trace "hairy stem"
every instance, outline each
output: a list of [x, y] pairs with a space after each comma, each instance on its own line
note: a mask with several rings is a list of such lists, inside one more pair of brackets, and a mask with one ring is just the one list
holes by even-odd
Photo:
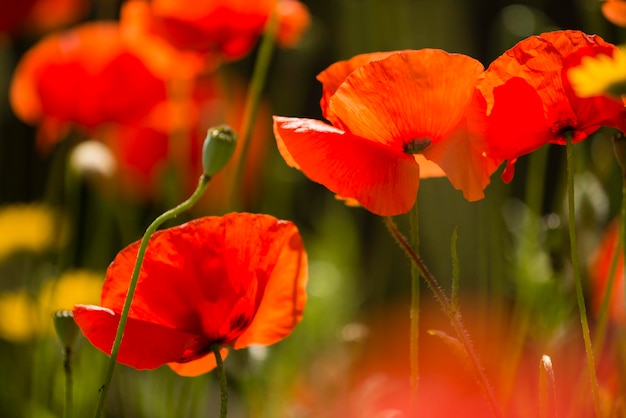
[[451, 324], [455, 332], [474, 368], [475, 375], [485, 394], [495, 416], [502, 417], [502, 412], [499, 406], [487, 377], [470, 340], [469, 335], [461, 321], [461, 316], [458, 310], [453, 306], [443, 290], [435, 278], [430, 272], [422, 260], [396, 226], [391, 217], [384, 217], [384, 222], [392, 236], [404, 251], [416, 268], [417, 268], [431, 290]]
[[567, 157], [568, 210], [571, 259], [573, 270], [576, 294], [579, 311], [586, 354], [586, 361], [590, 382], [596, 417], [601, 418], [601, 412], [599, 391], [592, 345], [583, 292], [577, 244], [574, 190], [574, 175], [572, 138], [570, 133], [567, 137], [566, 151]]
[[251, 81], [248, 90], [244, 112], [241, 141], [241, 153], [237, 162], [238, 166], [235, 181], [236, 190], [241, 190], [247, 157], [250, 147], [254, 125], [256, 120], [260, 104], [261, 96], [264, 89], [271, 60], [273, 54], [275, 37], [278, 29], [278, 19], [275, 10], [271, 15], [266, 25], [255, 62]]
[[217, 364], [217, 369], [218, 379], [220, 387], [220, 418], [227, 418], [228, 400], [228, 388], [226, 375], [222, 357], [220, 352], [220, 348], [219, 344], [211, 344], [211, 349], [215, 356]]

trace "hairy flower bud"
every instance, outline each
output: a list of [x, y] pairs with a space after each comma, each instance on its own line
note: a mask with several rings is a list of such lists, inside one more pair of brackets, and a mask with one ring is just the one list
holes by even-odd
[[221, 170], [225, 166], [232, 156], [235, 150], [237, 141], [237, 135], [233, 129], [226, 124], [221, 126], [209, 128], [203, 145], [202, 154], [202, 163], [205, 176], [211, 177]]
[[55, 330], [60, 342], [64, 349], [68, 349], [72, 347], [79, 333], [79, 329], [74, 320], [72, 311], [66, 310], [60, 310], [53, 313], [53, 321]]

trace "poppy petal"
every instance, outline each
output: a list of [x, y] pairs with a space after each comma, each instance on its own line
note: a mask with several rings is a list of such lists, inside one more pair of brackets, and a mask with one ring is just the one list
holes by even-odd
[[234, 59], [240, 58], [251, 50], [262, 32], [275, 4], [275, 0], [239, 1], [222, 1], [199, 2], [191, 0], [157, 0], [151, 2], [154, 18], [152, 30], [165, 38], [177, 48], [181, 50], [189, 50], [201, 53], [220, 52], [229, 58]]
[[485, 155], [487, 125], [485, 117], [485, 102], [477, 92], [472, 106], [468, 106], [468, 115], [456, 129], [441, 141], [431, 145], [425, 149], [424, 156], [433, 161], [443, 170], [451, 183], [457, 190], [461, 190], [468, 201], [475, 201], [484, 198], [484, 190], [489, 183], [491, 174], [495, 171], [503, 160], [490, 158]]
[[443, 177], [447, 175], [438, 164], [428, 159], [422, 154], [414, 154], [413, 156], [415, 160], [418, 164], [420, 169], [420, 179]]
[[312, 180], [322, 184], [335, 193], [345, 198], [354, 199], [371, 212], [383, 216], [392, 216], [408, 212], [415, 202], [419, 183], [419, 167], [411, 155], [386, 147], [379, 143], [344, 132], [320, 121], [309, 119], [291, 118], [274, 116], [274, 131], [279, 149], [287, 162], [295, 163]]
[[380, 52], [368, 53], [357, 55], [347, 60], [337, 62], [331, 65], [323, 71], [317, 76], [317, 80], [321, 82], [323, 87], [322, 97], [320, 101], [320, 105], [325, 119], [327, 116], [327, 111], [328, 103], [330, 98], [344, 81], [348, 75], [368, 62], [385, 58], [398, 51], [391, 51], [389, 52]]
[[[266, 286], [283, 250], [281, 223], [273, 216], [242, 213], [233, 213], [220, 217], [206, 217], [197, 219], [182, 225], [157, 232], [151, 237], [138, 281], [132, 307], [132, 317], [204, 336], [204, 340], [188, 348], [185, 357], [191, 359], [214, 341], [226, 345], [232, 343], [248, 328], [264, 298]], [[120, 312], [126, 296], [129, 280], [135, 263], [139, 241], [122, 250], [111, 264], [107, 272], [102, 295], [102, 305]]]
[[434, 49], [424, 49], [415, 51], [402, 51], [380, 60], [368, 62], [348, 75], [330, 99], [328, 109], [328, 119], [336, 126], [335, 120], [339, 120], [354, 135], [375, 140], [403, 151], [404, 142], [415, 139], [427, 138], [435, 144], [455, 129], [465, 116], [466, 108], [472, 100], [478, 77], [484, 69], [481, 63], [470, 57]]
[[308, 276], [307, 257], [302, 240], [295, 225], [291, 223], [284, 222], [277, 225], [276, 232], [273, 236], [274, 244], [282, 249], [266, 286], [262, 301], [252, 322], [248, 328], [236, 341], [234, 345], [235, 350], [252, 344], [263, 345], [274, 344], [288, 335], [301, 320], [306, 300], [306, 285]]
[[[181, 358], [186, 346], [199, 336], [190, 333], [166, 327], [162, 325], [132, 318], [128, 318], [117, 359], [119, 363], [127, 365], [137, 369], [154, 369], [164, 364], [175, 361]], [[110, 355], [120, 319], [120, 315], [109, 309], [91, 305], [77, 305], [72, 309], [75, 321], [91, 344], [100, 350]]]
[[[217, 367], [216, 359], [214, 353], [211, 353], [192, 361], [181, 363], [176, 362], [167, 364], [174, 372], [181, 376], [194, 377], [207, 373]], [[219, 350], [223, 360], [228, 356], [228, 349], [224, 348]]]
[[[535, 90], [524, 79], [515, 77], [511, 79], [504, 84], [494, 89], [495, 104], [491, 113], [488, 118], [489, 153], [493, 156], [508, 160], [532, 152], [550, 141], [552, 136], [546, 123], [545, 116], [541, 99]], [[525, 123], [518, 123], [521, 119]]]

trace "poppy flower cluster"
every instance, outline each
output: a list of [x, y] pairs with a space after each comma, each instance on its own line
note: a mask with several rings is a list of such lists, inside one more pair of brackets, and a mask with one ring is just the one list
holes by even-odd
[[250, 51], [262, 33], [271, 14], [276, 10], [279, 21], [277, 40], [287, 46], [295, 45], [311, 22], [305, 6], [294, 0], [249, 2], [217, 0], [191, 4], [187, 2], [129, 0], [121, 5], [119, 21], [96, 21], [80, 25], [68, 30], [46, 36], [27, 52], [18, 63], [10, 88], [10, 100], [14, 113], [23, 121], [38, 126], [37, 140], [40, 151], [47, 151], [72, 132], [104, 142], [116, 157], [115, 189], [132, 198], [153, 198], [158, 196], [165, 167], [173, 168], [184, 190], [195, 186], [199, 172], [199, 150], [207, 128], [222, 123], [234, 124], [235, 114], [242, 113], [240, 96], [245, 89], [236, 82], [225, 83], [215, 72], [223, 59], [239, 59]]
[[[138, 369], [152, 369], [167, 364], [179, 375], [194, 376], [207, 372], [215, 367], [216, 361], [210, 347], [218, 343], [225, 357], [228, 347], [239, 349], [253, 344], [270, 345], [287, 336], [301, 319], [306, 300], [307, 258], [300, 235], [294, 223], [278, 220], [272, 216], [243, 213], [232, 213], [221, 217], [203, 217], [179, 226], [157, 232], [150, 239], [139, 277], [117, 361]], [[108, 268], [101, 296], [101, 306], [76, 305], [73, 310], [75, 321], [89, 341], [100, 350], [110, 355], [140, 243], [136, 242], [121, 251]]]
[[491, 174], [496, 167], [482, 152], [484, 121], [475, 87], [484, 67], [472, 57], [433, 49], [362, 55], [330, 67], [317, 77], [323, 83], [322, 112], [332, 125], [312, 119], [274, 117], [274, 131], [280, 152], [289, 165], [299, 168], [313, 180], [323, 184], [342, 198], [353, 199], [373, 213], [385, 216], [407, 212], [413, 206], [421, 177], [446, 175], [455, 187], [462, 190], [468, 200], [480, 199]]
[[575, 95], [566, 74], [568, 69], [579, 64], [583, 57], [615, 53], [616, 47], [595, 36], [569, 30], [546, 33], [523, 40], [498, 58], [485, 70], [479, 62], [467, 56], [432, 49], [365, 54], [332, 65], [317, 76], [323, 85], [321, 103], [322, 113], [331, 125], [317, 120], [274, 116], [274, 131], [279, 151], [289, 166], [300, 169], [312, 180], [322, 184], [339, 196], [356, 202], [375, 214], [386, 216], [406, 213], [415, 202], [420, 177], [446, 175], [454, 187], [461, 190], [468, 201], [482, 199], [490, 176], [504, 160], [508, 161], [502, 177], [507, 182], [512, 180], [516, 159], [548, 143], [565, 144], [568, 135], [577, 143], [602, 126], [621, 126], [623, 103], [615, 98], [600, 96], [581, 98]]

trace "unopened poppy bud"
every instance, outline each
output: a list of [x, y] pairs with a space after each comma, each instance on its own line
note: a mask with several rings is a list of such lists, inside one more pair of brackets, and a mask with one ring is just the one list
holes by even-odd
[[613, 142], [614, 146], [614, 150], [619, 164], [622, 169], [622, 171], [626, 176], [626, 137], [623, 132], [619, 131], [614, 136]]
[[202, 156], [204, 175], [210, 177], [214, 175], [222, 169], [230, 159], [235, 150], [237, 141], [237, 135], [233, 129], [227, 125], [223, 125], [218, 127], [209, 128], [203, 145]]
[[64, 349], [68, 349], [72, 347], [79, 333], [79, 329], [74, 320], [72, 311], [66, 310], [60, 310], [53, 313], [53, 322], [56, 333]]

